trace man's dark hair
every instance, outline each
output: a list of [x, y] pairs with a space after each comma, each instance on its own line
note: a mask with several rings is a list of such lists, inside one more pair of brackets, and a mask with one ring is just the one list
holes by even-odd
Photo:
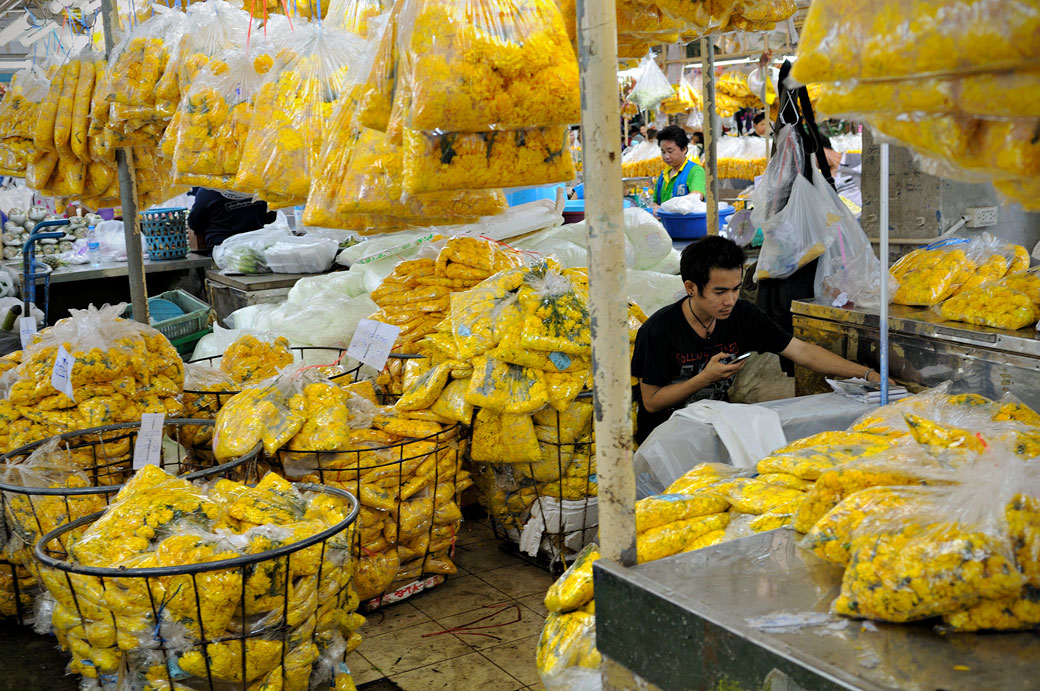
[[704, 140], [703, 133], [701, 132], [693, 132], [691, 140], [693, 144], [703, 144]]
[[646, 136], [648, 140], [654, 140], [658, 135], [658, 130], [653, 128], [648, 128]]
[[753, 124], [756, 125], [765, 120], [765, 114], [763, 113], [759, 113], [754, 116], [753, 120]]
[[662, 129], [657, 135], [657, 140], [659, 144], [665, 141], [671, 141], [675, 143], [677, 147], [684, 150], [688, 148], [689, 143], [689, 139], [686, 133], [681, 127], [675, 125], [671, 125]]
[[720, 236], [707, 236], [693, 242], [682, 251], [680, 262], [680, 274], [683, 281], [691, 281], [697, 286], [698, 294], [702, 294], [710, 279], [711, 269], [743, 269], [745, 258], [744, 250], [731, 240]]

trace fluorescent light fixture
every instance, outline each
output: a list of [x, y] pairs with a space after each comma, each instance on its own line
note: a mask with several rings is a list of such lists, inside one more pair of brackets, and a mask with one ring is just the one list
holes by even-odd
[[17, 59], [13, 60], [0, 60], [0, 72], [15, 72], [29, 67], [32, 65], [32, 61], [27, 59], [22, 59], [20, 60]]

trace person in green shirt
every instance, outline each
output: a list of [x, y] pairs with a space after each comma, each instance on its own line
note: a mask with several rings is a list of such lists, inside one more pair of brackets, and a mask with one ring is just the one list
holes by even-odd
[[652, 209], [655, 213], [660, 204], [674, 197], [687, 195], [692, 192], [699, 193], [703, 200], [705, 192], [705, 173], [703, 167], [687, 159], [689, 141], [688, 136], [682, 128], [672, 125], [661, 130], [656, 136], [661, 149], [663, 162], [669, 167], [659, 176], [656, 184]]

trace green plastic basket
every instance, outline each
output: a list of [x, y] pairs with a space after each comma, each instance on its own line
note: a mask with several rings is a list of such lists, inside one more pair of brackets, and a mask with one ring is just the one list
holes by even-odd
[[142, 234], [146, 239], [149, 258], [153, 260], [168, 260], [184, 258], [188, 254], [187, 208], [163, 208], [143, 212], [139, 215]]
[[[183, 315], [157, 322], [150, 325], [168, 338], [171, 342], [191, 336], [209, 328], [209, 321], [211, 306], [180, 289], [162, 293], [150, 299], [160, 299], [170, 301], [177, 305], [184, 311]], [[124, 318], [133, 318], [132, 307], [128, 305], [123, 314]]]

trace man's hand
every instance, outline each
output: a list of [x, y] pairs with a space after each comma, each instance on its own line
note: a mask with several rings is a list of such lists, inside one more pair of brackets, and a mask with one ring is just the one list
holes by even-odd
[[760, 67], [768, 64], [772, 54], [768, 49], [762, 53], [759, 59], [758, 63]]
[[709, 361], [700, 374], [708, 383], [712, 383], [730, 378], [741, 370], [747, 360], [732, 364], [726, 364], [721, 361], [732, 354], [727, 353], [718, 353]]
[[[881, 379], [880, 374], [875, 370], [871, 369], [866, 374], [865, 378], [868, 382], [876, 384], [881, 384]], [[892, 387], [898, 386], [894, 379], [889, 378], [889, 386]]]
[[839, 167], [842, 159], [842, 155], [832, 149], [824, 149], [825, 156], [831, 171], [832, 176], [837, 173]]

